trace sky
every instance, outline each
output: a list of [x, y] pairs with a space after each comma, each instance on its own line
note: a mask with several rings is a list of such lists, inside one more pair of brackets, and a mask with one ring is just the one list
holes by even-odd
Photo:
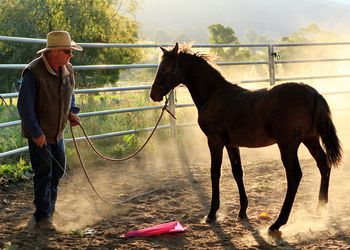
[[184, 29], [195, 28], [200, 28], [206, 31], [208, 26], [212, 24], [219, 23], [223, 25], [232, 27], [238, 35], [242, 35], [248, 30], [252, 30], [261, 35], [275, 37], [279, 37], [293, 33], [313, 23], [317, 24], [320, 28], [332, 31], [350, 33], [349, 25], [350, 21], [350, 0], [245, 0], [179, 0], [175, 1], [171, 0], [143, 0], [136, 15], [136, 19], [141, 25], [141, 30], [148, 35], [158, 30], [171, 31], [180, 31]]
[[344, 4], [350, 5], [350, 0], [329, 0], [331, 1]]

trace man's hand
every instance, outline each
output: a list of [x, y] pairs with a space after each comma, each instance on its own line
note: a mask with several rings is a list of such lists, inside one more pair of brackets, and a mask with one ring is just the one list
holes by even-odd
[[42, 135], [36, 138], [32, 138], [36, 145], [40, 148], [42, 148], [45, 144], [46, 146], [46, 138], [44, 134], [42, 134]]
[[70, 111], [68, 118], [69, 122], [70, 120], [71, 126], [76, 126], [80, 124], [80, 118], [75, 114], [71, 112]]

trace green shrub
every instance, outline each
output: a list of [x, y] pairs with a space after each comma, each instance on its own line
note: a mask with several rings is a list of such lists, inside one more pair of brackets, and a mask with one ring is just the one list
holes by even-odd
[[30, 166], [22, 159], [21, 159], [15, 164], [0, 164], [0, 186], [3, 185], [17, 182], [30, 179], [32, 175], [32, 170]]

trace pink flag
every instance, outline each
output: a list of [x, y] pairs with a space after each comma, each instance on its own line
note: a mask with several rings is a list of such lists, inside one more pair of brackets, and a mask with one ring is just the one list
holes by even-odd
[[187, 229], [181, 225], [179, 221], [173, 221], [167, 223], [161, 224], [154, 226], [142, 229], [131, 231], [123, 235], [125, 238], [134, 237], [146, 237], [169, 233], [183, 232]]

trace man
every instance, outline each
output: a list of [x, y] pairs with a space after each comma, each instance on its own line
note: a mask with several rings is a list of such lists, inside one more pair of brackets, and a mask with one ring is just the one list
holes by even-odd
[[47, 47], [36, 52], [42, 55], [35, 59], [26, 66], [22, 73], [22, 83], [19, 94], [18, 101], [18, 110], [21, 118], [22, 130], [22, 135], [28, 139], [29, 152], [32, 168], [34, 172], [34, 204], [36, 208], [33, 218], [35, 221], [35, 228], [45, 230], [54, 230], [57, 228], [52, 221], [52, 217], [54, 213], [59, 181], [64, 174], [66, 161], [63, 135], [65, 126], [68, 119], [73, 126], [80, 124], [77, 114], [80, 108], [75, 107], [75, 100], [73, 92], [75, 82], [73, 68], [69, 61], [73, 57], [72, 50], [82, 51], [81, 47], [71, 40], [69, 33], [65, 31], [53, 31], [47, 34]]

